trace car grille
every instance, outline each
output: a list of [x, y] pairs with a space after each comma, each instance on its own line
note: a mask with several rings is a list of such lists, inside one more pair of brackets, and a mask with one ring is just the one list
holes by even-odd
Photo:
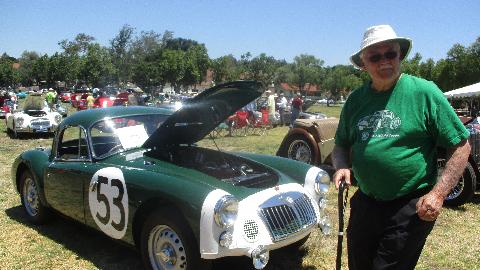
[[50, 125], [50, 121], [47, 119], [37, 119], [39, 120], [35, 120], [31, 121], [31, 125], [33, 128], [36, 127], [49, 127]]
[[284, 239], [291, 235], [311, 226], [317, 222], [314, 208], [309, 198], [304, 193], [301, 196], [293, 200], [293, 202], [260, 209], [263, 218], [269, 229], [274, 242]]

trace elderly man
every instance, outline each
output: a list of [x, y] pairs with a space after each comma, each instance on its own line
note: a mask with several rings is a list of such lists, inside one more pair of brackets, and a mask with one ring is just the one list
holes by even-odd
[[[434, 83], [406, 74], [400, 74], [400, 62], [407, 56], [411, 46], [411, 39], [399, 37], [389, 25], [380, 25], [367, 28], [359, 51], [352, 55], [350, 59], [354, 66], [361, 69], [369, 74], [371, 81], [352, 92], [342, 110], [332, 155], [335, 169], [334, 181], [337, 189], [341, 180], [350, 185], [353, 172], [358, 182], [358, 189], [350, 201], [350, 216], [347, 232], [347, 241], [349, 269], [414, 269], [423, 248], [425, 241], [442, 209], [444, 200], [461, 175], [466, 165], [470, 149], [467, 138], [469, 134], [458, 118], [438, 87]], [[446, 148], [449, 157], [444, 171], [437, 177], [437, 147]]]

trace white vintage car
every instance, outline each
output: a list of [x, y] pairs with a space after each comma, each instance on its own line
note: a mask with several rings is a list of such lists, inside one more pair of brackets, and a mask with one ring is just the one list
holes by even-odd
[[41, 94], [32, 94], [28, 95], [22, 108], [13, 112], [15, 113], [8, 113], [5, 117], [6, 121], [7, 131], [13, 138], [17, 138], [20, 134], [29, 133], [53, 133], [62, 120], [62, 116], [57, 112], [50, 109]]

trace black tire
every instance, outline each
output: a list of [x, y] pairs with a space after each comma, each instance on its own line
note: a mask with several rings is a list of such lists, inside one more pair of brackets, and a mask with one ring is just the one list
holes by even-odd
[[304, 162], [310, 164], [314, 164], [315, 157], [314, 156], [314, 146], [302, 135], [293, 135], [288, 137], [280, 152], [280, 156], [295, 160]]
[[16, 131], [15, 126], [15, 122], [13, 122], [13, 129], [11, 131], [11, 138], [15, 139], [19, 138], [18, 132]]
[[[473, 167], [469, 162], [466, 167], [456, 186], [452, 190], [445, 200], [444, 203], [449, 206], [454, 206], [454, 207], [462, 205], [470, 200], [474, 194], [476, 185], [476, 176], [475, 171]], [[439, 176], [441, 171], [445, 165], [445, 159], [439, 159], [437, 163], [439, 168]]]
[[50, 217], [50, 213], [48, 208], [41, 203], [40, 196], [40, 192], [38, 186], [36, 182], [29, 171], [24, 171], [21, 176], [20, 181], [20, 193], [22, 205], [26, 213], [28, 218], [32, 223], [37, 224], [42, 224], [46, 222]]
[[196, 242], [192, 231], [188, 226], [186, 220], [180, 216], [178, 212], [165, 208], [151, 213], [143, 225], [140, 241], [140, 248], [142, 260], [146, 269], [157, 270], [183, 269], [184, 270], [209, 269], [212, 264], [200, 258], [199, 247]]

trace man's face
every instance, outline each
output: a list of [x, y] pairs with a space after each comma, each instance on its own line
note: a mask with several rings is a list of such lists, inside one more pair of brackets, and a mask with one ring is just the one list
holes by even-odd
[[362, 53], [361, 59], [364, 65], [363, 65], [362, 69], [368, 72], [374, 82], [381, 82], [385, 83], [390, 82], [397, 79], [400, 74], [400, 45], [396, 42], [385, 42], [366, 48]]

